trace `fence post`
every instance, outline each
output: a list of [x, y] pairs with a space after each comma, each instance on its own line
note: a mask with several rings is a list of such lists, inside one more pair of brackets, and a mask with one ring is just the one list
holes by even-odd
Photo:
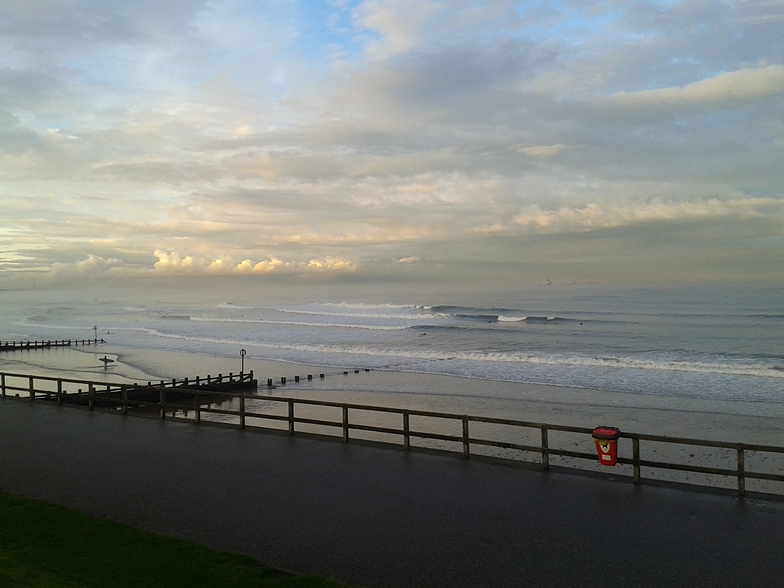
[[288, 400], [288, 412], [289, 430], [289, 434], [292, 435], [294, 434], [294, 404], [293, 400]]
[[349, 438], [348, 407], [345, 403], [342, 407], [343, 427], [343, 441], [348, 443]]
[[62, 404], [62, 380], [58, 378], [57, 383], [57, 387], [58, 405], [61, 406]]
[[542, 470], [549, 470], [549, 453], [548, 430], [546, 425], [541, 425], [541, 448]]
[[410, 450], [410, 416], [408, 410], [403, 410], [403, 425], [404, 447], [405, 450]]
[[198, 424], [200, 423], [200, 406], [198, 398], [199, 393], [198, 389], [194, 391], [194, 403], [195, 419], [195, 423]]
[[240, 428], [244, 429], [245, 427], [245, 396], [241, 394], [239, 398], [240, 402]]
[[29, 376], [29, 390], [30, 402], [34, 401], [35, 397], [34, 382], [34, 378], [31, 376]]
[[159, 387], [160, 409], [160, 418], [161, 420], [165, 420], [165, 392], [163, 387], [161, 387], [160, 389]]
[[93, 410], [94, 406], [94, 387], [92, 383], [88, 383], [88, 402], [89, 410]]
[[121, 385], [122, 408], [122, 414], [127, 416], [128, 410], [128, 402], [127, 385]]
[[467, 458], [470, 456], [469, 427], [468, 421], [468, 417], [464, 415], [462, 418], [463, 455]]
[[739, 497], [745, 497], [745, 457], [744, 452], [743, 445], [739, 444], [737, 447], [737, 459], [738, 493]]
[[640, 483], [640, 457], [639, 440], [636, 436], [632, 438], [633, 452], [633, 483], [638, 484]]
[[5, 398], [6, 396], [6, 388], [5, 373], [1, 374], [0, 375], [0, 389], [2, 392], [2, 397]]

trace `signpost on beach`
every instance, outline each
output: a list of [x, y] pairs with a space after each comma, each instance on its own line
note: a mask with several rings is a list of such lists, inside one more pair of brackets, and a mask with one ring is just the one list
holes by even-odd
[[246, 350], [245, 349], [241, 349], [240, 351], [241, 361], [241, 373], [244, 373], [244, 358], [246, 354]]

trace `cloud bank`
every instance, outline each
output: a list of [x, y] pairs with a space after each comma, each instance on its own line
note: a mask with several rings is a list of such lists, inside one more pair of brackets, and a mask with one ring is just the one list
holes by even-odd
[[[444, 0], [373, 0], [265, 2], [187, 0], [173, 3], [27, 0], [0, 3], [0, 281], [17, 275], [96, 276], [410, 275], [460, 277], [485, 272], [524, 277], [537, 284], [573, 259], [582, 260], [568, 270], [579, 279], [592, 278], [595, 267], [607, 268], [602, 279], [627, 279], [629, 266], [647, 268], [645, 279], [679, 279], [696, 267], [714, 268], [708, 279], [781, 279], [784, 215], [784, 3], [688, 0], [611, 3]], [[627, 266], [618, 262], [619, 248], [630, 256]]]

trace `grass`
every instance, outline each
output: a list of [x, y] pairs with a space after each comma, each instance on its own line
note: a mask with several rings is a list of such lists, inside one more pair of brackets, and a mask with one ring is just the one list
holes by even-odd
[[343, 585], [315, 576], [293, 576], [262, 565], [252, 558], [235, 554], [218, 552], [188, 541], [169, 538], [24, 497], [0, 492], [0, 586], [42, 588], [122, 587], [255, 588], [339, 588]]

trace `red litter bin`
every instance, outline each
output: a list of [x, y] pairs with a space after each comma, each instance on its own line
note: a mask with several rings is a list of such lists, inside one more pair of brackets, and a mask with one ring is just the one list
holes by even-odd
[[602, 426], [594, 429], [592, 436], [595, 443], [599, 461], [602, 465], [611, 466], [615, 466], [617, 462], [617, 441], [620, 436], [621, 432], [618, 428], [612, 427]]

